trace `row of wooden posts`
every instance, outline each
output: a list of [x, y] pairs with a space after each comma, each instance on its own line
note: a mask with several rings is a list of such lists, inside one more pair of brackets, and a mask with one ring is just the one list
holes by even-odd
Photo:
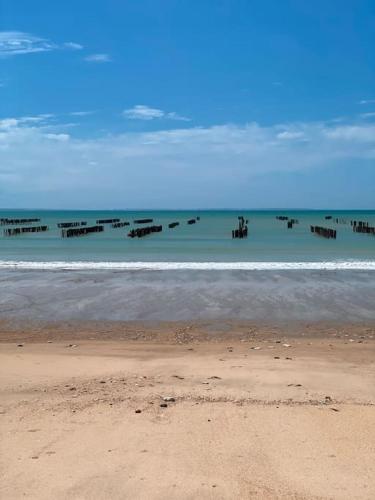
[[317, 226], [310, 226], [311, 232], [320, 236], [327, 238], [331, 238], [336, 239], [336, 235], [337, 233], [335, 229], [333, 229]]
[[64, 229], [62, 230], [61, 234], [63, 238], [68, 238], [72, 237], [83, 236], [92, 233], [104, 232], [104, 226], [102, 225], [96, 225], [94, 226], [83, 227]]
[[4, 229], [4, 236], [11, 236], [18, 235], [23, 233], [27, 233], [44, 232], [48, 230], [48, 226], [44, 225], [42, 226], [24, 227], [18, 228], [14, 228]]
[[363, 225], [359, 226], [353, 226], [353, 231], [357, 233], [359, 233], [370, 234], [375, 235], [375, 227], [374, 227], [367, 225]]
[[120, 220], [119, 218], [115, 218], [113, 219], [102, 219], [96, 220], [96, 224], [102, 225], [100, 224], [115, 223], [120, 222]]
[[75, 222], [62, 222], [57, 224], [57, 227], [60, 228], [70, 228], [82, 226], [86, 226], [88, 222], [84, 221], [80, 221], [82, 222], [77, 221]]
[[[104, 232], [104, 224], [110, 224], [113, 229], [121, 228], [130, 225], [130, 223], [119, 219], [98, 219], [96, 225], [92, 226], [87, 226], [87, 221], [62, 222], [58, 223], [57, 227], [62, 229], [61, 235], [64, 238], [83, 236], [91, 233]], [[12, 236], [24, 233], [32, 233], [50, 230], [48, 226], [34, 226], [32, 227], [10, 228], [4, 230], [4, 236]], [[162, 226], [149, 226], [145, 228], [140, 228], [133, 230], [129, 233], [129, 237], [141, 237], [154, 232], [158, 232], [162, 231]], [[27, 221], [33, 222], [41, 219], [0, 219], [2, 221], [9, 221], [9, 223], [22, 223]], [[133, 222], [139, 224], [153, 222], [153, 219], [138, 219]], [[168, 226], [171, 230], [181, 223], [176, 221], [169, 224]], [[194, 219], [189, 219], [186, 224], [192, 224], [201, 219], [197, 217]]]
[[[147, 226], [145, 227], [132, 229], [128, 234], [128, 237], [133, 238], [137, 237], [140, 238], [156, 232], [160, 232], [164, 229], [162, 225], [153, 225], [151, 226]], [[172, 229], [181, 224], [177, 221], [168, 224], [168, 229]], [[188, 225], [194, 224], [201, 219], [197, 217], [194, 219], [189, 219], [187, 222]], [[133, 222], [144, 223], [147, 221], [153, 221], [153, 219], [142, 219]]]
[[39, 222], [40, 218], [19, 219], [13, 219], [5, 218], [1, 218], [0, 221], [0, 225], [12, 225], [19, 224], [32, 223]]
[[352, 220], [350, 222], [351, 226], [356, 227], [356, 226], [363, 227], [369, 227], [369, 222], [364, 221], [360, 221]]
[[140, 228], [133, 229], [128, 233], [128, 237], [132, 238], [136, 237], [140, 238], [155, 232], [161, 232], [162, 230], [162, 225], [154, 225], [152, 226], [147, 226]]

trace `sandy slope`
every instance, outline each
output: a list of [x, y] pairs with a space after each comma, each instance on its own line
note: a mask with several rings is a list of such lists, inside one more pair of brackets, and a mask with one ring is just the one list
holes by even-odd
[[[0, 411], [1, 453], [1, 498], [148, 499], [319, 498], [375, 498], [375, 348], [374, 329], [368, 328], [362, 331], [315, 337], [284, 337], [278, 332], [265, 332], [214, 342], [201, 341], [197, 335], [191, 342], [108, 340], [56, 340], [52, 331], [37, 336], [37, 342], [27, 341], [21, 348], [16, 345], [25, 333], [13, 336], [17, 341], [0, 343], [1, 407]], [[169, 395], [176, 399], [165, 408], [159, 407]]]

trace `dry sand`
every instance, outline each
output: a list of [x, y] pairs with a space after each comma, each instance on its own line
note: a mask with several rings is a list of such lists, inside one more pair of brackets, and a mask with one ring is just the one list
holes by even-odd
[[[164, 325], [36, 325], [21, 327], [2, 323], [0, 327], [0, 374], [1, 378], [0, 437], [1, 498], [70, 499], [242, 499], [254, 498], [317, 499], [322, 498], [375, 499], [375, 328], [368, 326], [297, 326], [288, 329], [239, 324]], [[165, 402], [165, 397], [176, 401]]]

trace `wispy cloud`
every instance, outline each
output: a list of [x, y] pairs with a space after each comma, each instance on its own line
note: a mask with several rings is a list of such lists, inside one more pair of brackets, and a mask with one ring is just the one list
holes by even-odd
[[75, 112], [70, 112], [69, 115], [74, 116], [82, 117], [91, 115], [95, 113], [95, 111], [73, 111]]
[[375, 117], [375, 112], [366, 112], [368, 113], [364, 113], [360, 114], [360, 117], [366, 119], [372, 118]]
[[0, 31], [0, 57], [10, 57], [18, 55], [45, 52], [60, 49], [81, 50], [83, 46], [74, 42], [66, 42], [62, 44], [55, 43], [49, 40], [29, 33], [17, 31]]
[[35, 36], [31, 34], [17, 31], [2, 31], [0, 34], [0, 55], [5, 56], [11, 56], [16, 55], [50, 51], [56, 49], [56, 45], [48, 40]]
[[104, 63], [111, 62], [112, 60], [109, 54], [103, 53], [95, 53], [97, 54], [92, 54], [85, 57], [85, 61], [97, 63]]
[[65, 42], [63, 45], [65, 48], [73, 50], [82, 50], [84, 48], [83, 45], [73, 42]]
[[359, 104], [364, 105], [371, 104], [375, 104], [375, 99], [370, 99], [366, 100], [363, 100], [359, 101]]
[[123, 111], [123, 116], [128, 119], [147, 120], [161, 119], [161, 118], [173, 120], [184, 121], [190, 121], [190, 119], [180, 115], [175, 112], [167, 112], [157, 108], [153, 108], [145, 105], [135, 105], [134, 107], [127, 109]]
[[28, 116], [13, 118], [6, 118], [0, 120], [0, 130], [8, 130], [14, 128], [25, 126], [40, 125], [47, 122], [49, 119], [55, 116], [52, 114], [41, 114], [33, 116]]

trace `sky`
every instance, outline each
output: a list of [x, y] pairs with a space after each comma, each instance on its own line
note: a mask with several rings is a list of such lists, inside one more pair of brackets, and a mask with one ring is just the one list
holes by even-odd
[[65, 0], [61, 3], [44, 0], [0, 0], [0, 208], [63, 208], [102, 209], [139, 208], [344, 208], [375, 209], [375, 2], [371, 0], [136, 0]]

